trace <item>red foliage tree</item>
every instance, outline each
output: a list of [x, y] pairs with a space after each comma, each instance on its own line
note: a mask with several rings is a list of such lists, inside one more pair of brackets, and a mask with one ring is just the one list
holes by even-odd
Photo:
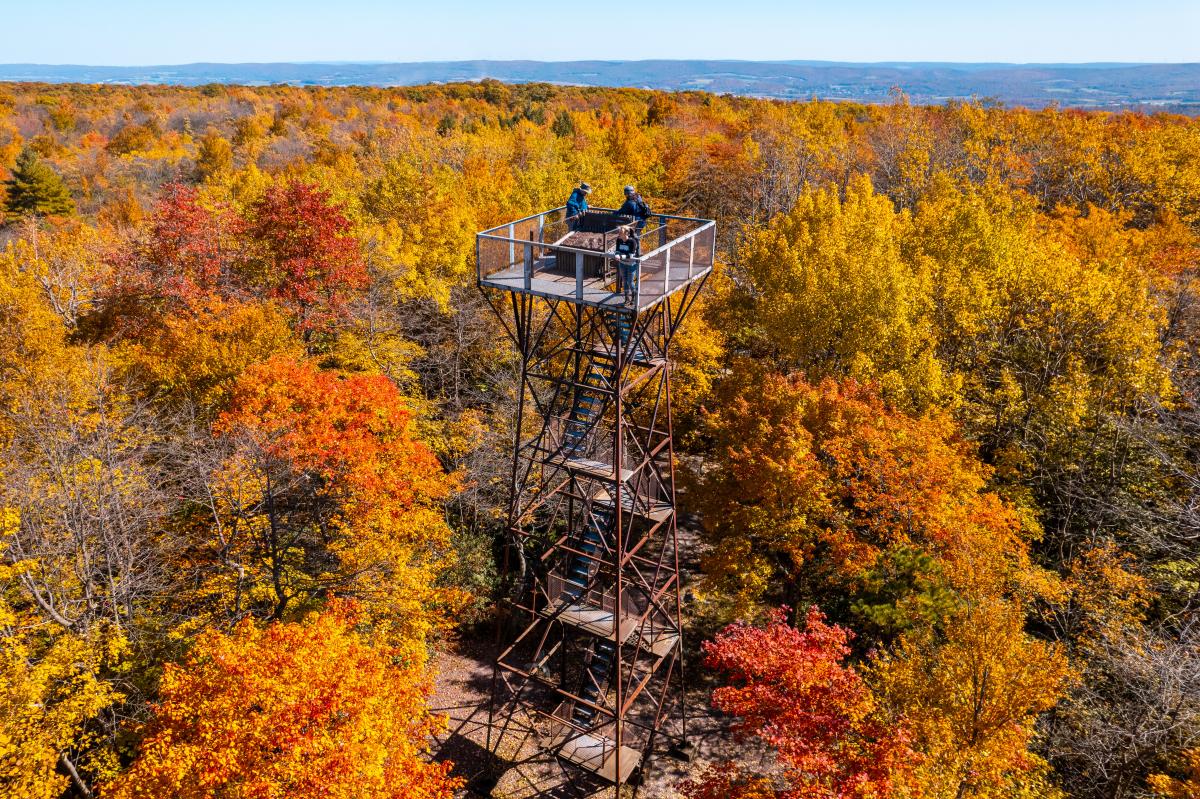
[[853, 667], [844, 665], [851, 633], [840, 626], [827, 624], [818, 609], [810, 609], [803, 631], [786, 624], [784, 610], [775, 612], [764, 627], [735, 622], [704, 645], [704, 666], [721, 673], [728, 683], [713, 692], [713, 706], [738, 718], [733, 728], [737, 734], [757, 737], [775, 749], [784, 770], [784, 787], [770, 788], [761, 775], [746, 776], [730, 763], [707, 771], [698, 781], [684, 785], [684, 794], [691, 799], [728, 795], [743, 797], [775, 796], [781, 799], [883, 799], [905, 782], [913, 754], [903, 731], [884, 723], [876, 714], [874, 697]]
[[205, 204], [196, 189], [178, 183], [167, 186], [150, 219], [141, 245], [115, 259], [113, 281], [103, 293], [104, 319], [98, 320], [109, 333], [133, 338], [156, 326], [153, 322], [165, 314], [196, 308], [209, 299], [243, 302], [266, 298], [275, 300], [290, 313], [295, 329], [307, 338], [320, 329], [346, 316], [349, 298], [367, 285], [368, 277], [362, 253], [349, 219], [324, 190], [309, 184], [297, 182], [273, 186], [240, 216], [227, 206]]
[[176, 183], [166, 187], [151, 218], [147, 237], [141, 253], [145, 270], [166, 293], [191, 302], [204, 295], [236, 293], [237, 282], [232, 273], [238, 243], [231, 238], [237, 227], [237, 221], [225, 207], [210, 208], [203, 205], [195, 188]]
[[351, 233], [351, 223], [341, 207], [332, 202], [328, 192], [311, 184], [292, 182], [272, 187], [249, 210], [244, 229], [247, 247], [245, 268], [252, 283], [261, 287], [295, 313], [299, 329], [306, 333], [345, 314], [347, 301], [353, 292], [366, 286], [368, 278], [365, 263], [358, 243]]

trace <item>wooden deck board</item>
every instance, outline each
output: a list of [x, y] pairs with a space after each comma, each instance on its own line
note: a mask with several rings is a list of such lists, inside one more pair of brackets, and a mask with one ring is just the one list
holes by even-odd
[[584, 733], [568, 737], [559, 745], [558, 754], [566, 760], [591, 772], [610, 782], [626, 782], [639, 764], [641, 756], [639, 752], [626, 746], [621, 746], [620, 767], [620, 780], [616, 772], [616, 748], [613, 741], [608, 737]]
[[[536, 267], [531, 277], [529, 290], [525, 288], [523, 266], [516, 265], [482, 277], [483, 285], [514, 292], [529, 293], [554, 299], [579, 299], [576, 295], [576, 280], [574, 275]], [[662, 269], [652, 270], [644, 267], [641, 273], [641, 289], [639, 310], [647, 309], [662, 299], [665, 294], [678, 290], [690, 281], [702, 278], [710, 268], [694, 269], [692, 277], [688, 278], [689, 264], [685, 261], [671, 260], [669, 280], [664, 287]], [[615, 290], [614, 280], [591, 276], [582, 280], [582, 300], [585, 304], [616, 308], [623, 308], [623, 295]]]

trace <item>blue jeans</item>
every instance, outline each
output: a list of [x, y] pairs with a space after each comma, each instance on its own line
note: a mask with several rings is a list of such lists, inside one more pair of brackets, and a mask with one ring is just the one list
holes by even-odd
[[632, 260], [627, 261], [623, 260], [618, 262], [619, 277], [621, 286], [625, 297], [630, 298], [634, 298], [636, 294], [639, 276], [639, 262]]

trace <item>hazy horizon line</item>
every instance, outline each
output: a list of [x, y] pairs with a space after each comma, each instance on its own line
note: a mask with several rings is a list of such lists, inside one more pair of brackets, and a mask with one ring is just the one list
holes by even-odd
[[741, 58], [646, 58], [640, 59], [600, 58], [550, 59], [476, 57], [468, 58], [411, 60], [357, 60], [347, 59], [248, 61], [231, 61], [209, 60], [178, 62], [105, 64], [101, 63], [16, 61], [0, 63], [0, 67], [28, 66], [51, 67], [131, 68], [200, 66], [209, 65], [232, 66], [311, 65], [331, 66], [344, 65], [377, 66], [423, 64], [492, 63], [568, 64], [585, 63], [635, 64], [642, 63], [676, 63], [699, 62], [804, 65], [887, 66], [892, 65], [936, 66], [1061, 67], [1097, 67], [1182, 66], [1200, 65], [1200, 61], [1035, 61], [894, 60], [863, 61], [818, 59], [763, 59]]

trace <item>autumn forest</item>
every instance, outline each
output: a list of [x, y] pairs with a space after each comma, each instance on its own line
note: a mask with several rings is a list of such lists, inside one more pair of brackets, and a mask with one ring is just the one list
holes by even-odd
[[679, 500], [698, 564], [688, 578], [685, 644], [701, 703], [755, 758], [701, 754], [671, 791], [688, 799], [1182, 799], [1200, 796], [1200, 120], [1183, 116], [1005, 108], [999, 105], [805, 102], [488, 82], [407, 88], [165, 87], [0, 84], [0, 796], [6, 797], [443, 799], [472, 790], [451, 760], [433, 757], [429, 743], [447, 724], [431, 703], [438, 655], [462, 639], [490, 639], [497, 598], [512, 587], [501, 573], [518, 382], [512, 343], [476, 287], [475, 232], [562, 204], [582, 179], [597, 206], [619, 206], [624, 184], [635, 184], [654, 210], [717, 220], [717, 268], [671, 346]]

